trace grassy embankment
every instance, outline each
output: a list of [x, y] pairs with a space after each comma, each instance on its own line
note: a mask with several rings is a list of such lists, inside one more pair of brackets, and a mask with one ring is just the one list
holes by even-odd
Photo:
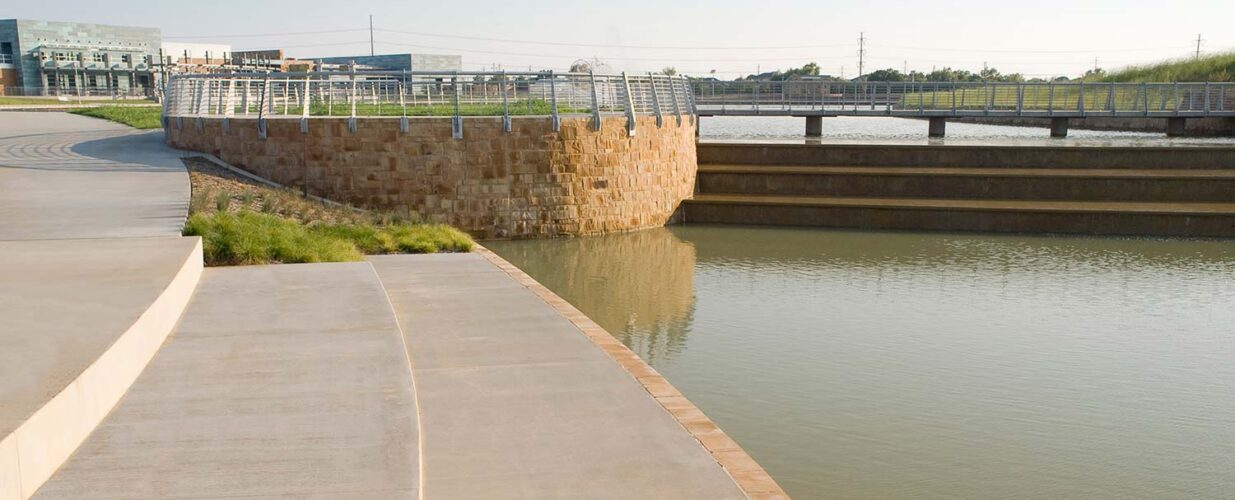
[[[1084, 91], [1084, 108], [1088, 111], [1107, 110], [1110, 88], [1101, 84], [1109, 83], [1230, 82], [1235, 74], [1235, 53], [1225, 53], [1194, 59], [1180, 59], [1126, 67], [1111, 73], [1082, 80], [1088, 84]], [[1016, 84], [996, 84], [991, 86], [966, 88], [952, 92], [925, 92], [904, 94], [900, 105], [905, 107], [950, 108], [955, 97], [957, 110], [982, 110], [989, 106], [993, 109], [1016, 109], [1018, 98]], [[1058, 110], [1072, 110], [1080, 107], [1081, 90], [1074, 86], [1055, 86], [1053, 97], [1045, 85], [1024, 86], [1023, 110], [1045, 110], [1049, 107]], [[1170, 110], [1174, 101], [1180, 97], [1169, 87], [1147, 87], [1147, 96], [1140, 93], [1139, 87], [1128, 87], [1116, 92], [1114, 105], [1117, 110], [1135, 110], [1144, 109], [1146, 97], [1151, 111], [1163, 107]]]
[[189, 158], [184, 161], [189, 168], [192, 187], [190, 215], [183, 234], [203, 237], [206, 265], [237, 265], [277, 263], [360, 261], [365, 254], [460, 252], [471, 251], [475, 243], [465, 233], [446, 225], [420, 223], [414, 219], [381, 212], [359, 211], [351, 207], [326, 203], [307, 198], [290, 189], [276, 189], [217, 166], [203, 158]]

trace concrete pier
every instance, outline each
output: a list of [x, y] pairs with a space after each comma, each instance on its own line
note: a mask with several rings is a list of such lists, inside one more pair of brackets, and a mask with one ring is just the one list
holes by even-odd
[[1166, 135], [1169, 137], [1180, 137], [1188, 135], [1187, 132], [1187, 119], [1180, 117], [1167, 118]]
[[1050, 137], [1063, 138], [1067, 137], [1069, 130], [1069, 118], [1061, 117], [1051, 118], [1050, 123]]
[[928, 133], [928, 137], [940, 138], [945, 136], [947, 119], [943, 117], [929, 117]]
[[805, 134], [808, 137], [822, 137], [822, 116], [805, 116], [806, 131]]

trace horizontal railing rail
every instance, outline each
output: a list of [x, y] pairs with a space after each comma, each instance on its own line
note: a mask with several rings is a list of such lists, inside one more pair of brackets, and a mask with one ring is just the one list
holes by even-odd
[[169, 78], [165, 92], [164, 117], [229, 117], [244, 116], [260, 118], [297, 117], [305, 120], [321, 117], [344, 117], [352, 119], [370, 116], [413, 117], [420, 116], [454, 117], [456, 136], [460, 136], [463, 116], [501, 116], [508, 131], [511, 116], [531, 115], [552, 116], [555, 131], [561, 114], [591, 114], [598, 128], [603, 115], [627, 115], [629, 131], [633, 134], [634, 116], [655, 115], [660, 125], [666, 117], [695, 117], [694, 97], [688, 80], [681, 76], [575, 73], [360, 71], [348, 72], [188, 74]]
[[815, 115], [966, 116], [1048, 116], [1071, 117], [1098, 116], [1157, 116], [1162, 117], [1235, 116], [1235, 83], [1115, 83], [1069, 82], [832, 82], [803, 80], [778, 82], [758, 81], [713, 82], [696, 80], [692, 86], [698, 111], [702, 115]]

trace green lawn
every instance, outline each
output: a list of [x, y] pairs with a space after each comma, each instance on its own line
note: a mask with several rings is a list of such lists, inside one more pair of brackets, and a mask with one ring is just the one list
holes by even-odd
[[73, 109], [70, 113], [104, 119], [124, 124], [139, 129], [153, 129], [162, 127], [161, 118], [162, 109], [158, 106], [99, 106], [101, 107]]
[[0, 96], [0, 105], [69, 105], [92, 104], [119, 105], [147, 105], [153, 103], [151, 100], [139, 98], [107, 99], [79, 99], [74, 96], [65, 96], [65, 100], [61, 100], [56, 97], [46, 97]]

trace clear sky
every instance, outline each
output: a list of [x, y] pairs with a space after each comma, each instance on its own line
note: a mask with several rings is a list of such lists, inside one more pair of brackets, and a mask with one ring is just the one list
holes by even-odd
[[368, 14], [373, 14], [377, 53], [412, 52], [460, 54], [468, 71], [498, 66], [506, 70], [565, 69], [574, 59], [598, 57], [618, 71], [652, 71], [670, 65], [685, 73], [702, 77], [713, 70], [724, 78], [817, 62], [825, 74], [856, 76], [859, 32], [866, 34], [867, 70], [887, 67], [924, 71], [946, 66], [978, 71], [987, 63], [1005, 73], [1018, 72], [1031, 76], [1076, 75], [1095, 65], [1110, 69], [1134, 63], [1193, 55], [1198, 34], [1203, 36], [1202, 53], [1235, 50], [1235, 0], [954, 0], [780, 1], [724, 0], [526, 1], [502, 0], [388, 1], [302, 0], [291, 2], [220, 0], [203, 1], [59, 0], [52, 2], [14, 1], [0, 9], [0, 18], [43, 19], [161, 27], [166, 40], [229, 43], [236, 49], [283, 48], [293, 57], [367, 54], [369, 49]]

